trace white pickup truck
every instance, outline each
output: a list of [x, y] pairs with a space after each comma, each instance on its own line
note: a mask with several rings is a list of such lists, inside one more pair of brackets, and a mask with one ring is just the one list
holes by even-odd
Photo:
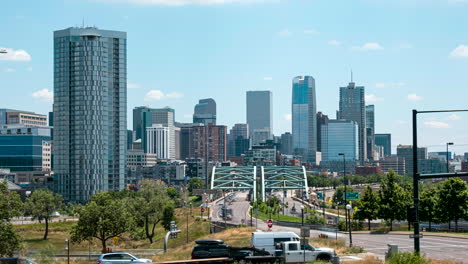
[[299, 263], [310, 262], [319, 260], [320, 261], [331, 261], [334, 256], [336, 256], [334, 249], [328, 248], [317, 248], [310, 245], [306, 245], [301, 248], [300, 242], [296, 241], [291, 241], [289, 242], [282, 242], [281, 245], [283, 251], [282, 254], [285, 263]]

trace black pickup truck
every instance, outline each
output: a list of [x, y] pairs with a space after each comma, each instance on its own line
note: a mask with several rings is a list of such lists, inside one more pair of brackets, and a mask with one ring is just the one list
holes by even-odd
[[251, 263], [274, 263], [278, 261], [278, 258], [270, 255], [270, 253], [264, 250], [253, 247], [235, 247], [225, 244], [223, 240], [215, 239], [206, 239], [204, 240], [197, 240], [195, 241], [197, 245], [193, 248], [192, 253], [192, 259], [199, 259], [222, 258], [227, 258], [231, 259], [235, 261], [245, 261]]

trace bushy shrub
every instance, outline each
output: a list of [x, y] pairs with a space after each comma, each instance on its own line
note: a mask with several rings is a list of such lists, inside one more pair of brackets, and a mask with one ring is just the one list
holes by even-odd
[[398, 253], [393, 255], [388, 261], [389, 264], [429, 264], [430, 262], [423, 257], [417, 254], [406, 252], [401, 252], [403, 253]]

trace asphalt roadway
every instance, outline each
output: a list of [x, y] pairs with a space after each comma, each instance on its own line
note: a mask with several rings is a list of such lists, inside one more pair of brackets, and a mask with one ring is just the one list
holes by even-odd
[[[454, 238], [431, 236], [424, 236], [421, 240], [421, 253], [427, 257], [437, 259], [446, 259], [455, 260], [468, 263], [468, 239]], [[353, 244], [364, 247], [366, 251], [382, 256], [388, 249], [388, 244], [397, 244], [399, 251], [403, 251], [410, 252], [414, 250], [414, 240], [409, 238], [409, 235], [379, 234], [352, 234]], [[349, 240], [347, 237], [347, 244]]]

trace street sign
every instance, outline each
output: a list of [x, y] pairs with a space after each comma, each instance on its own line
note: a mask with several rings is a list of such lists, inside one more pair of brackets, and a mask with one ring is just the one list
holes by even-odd
[[321, 192], [317, 192], [317, 197], [319, 200], [323, 200], [323, 193]]
[[409, 237], [412, 238], [423, 238], [423, 234], [413, 235], [415, 234], [410, 234]]
[[273, 224], [273, 221], [270, 219], [268, 219], [267, 222], [268, 228], [272, 228]]
[[359, 200], [359, 192], [347, 192], [346, 195], [346, 200]]

